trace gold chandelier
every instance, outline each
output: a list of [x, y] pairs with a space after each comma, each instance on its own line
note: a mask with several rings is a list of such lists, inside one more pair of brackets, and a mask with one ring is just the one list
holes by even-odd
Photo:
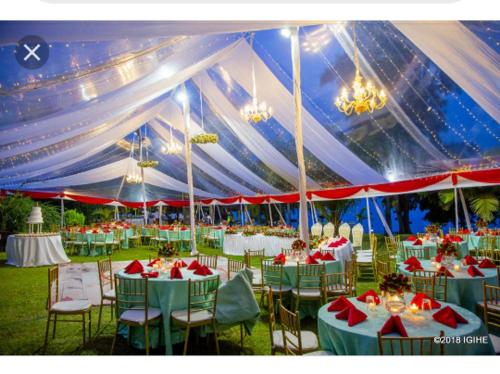
[[172, 155], [177, 155], [181, 153], [183, 149], [183, 147], [179, 142], [175, 141], [175, 140], [172, 133], [172, 124], [170, 127], [170, 137], [168, 143], [164, 146], [160, 147], [163, 154]]
[[364, 86], [363, 82], [363, 78], [360, 73], [356, 31], [354, 22], [353, 26], [354, 38], [354, 53], [355, 73], [355, 77], [351, 87], [352, 88], [351, 97], [350, 96], [347, 88], [343, 86], [340, 96], [336, 97], [335, 104], [337, 108], [348, 116], [352, 114], [353, 110], [358, 115], [367, 112], [371, 113], [375, 110], [379, 110], [383, 108], [387, 101], [387, 96], [384, 91], [377, 88], [368, 80]]
[[245, 105], [240, 111], [242, 118], [246, 121], [250, 123], [256, 124], [261, 121], [265, 122], [271, 118], [272, 114], [272, 108], [267, 105], [265, 101], [259, 103], [257, 97], [257, 90], [255, 74], [255, 70], [253, 54], [253, 47], [254, 33], [252, 33], [250, 40], [250, 48], [252, 52], [252, 73], [253, 91], [252, 98], [251, 102]]

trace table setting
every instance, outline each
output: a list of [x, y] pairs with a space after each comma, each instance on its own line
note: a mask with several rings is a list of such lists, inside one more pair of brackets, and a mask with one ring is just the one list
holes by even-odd
[[[410, 292], [410, 283], [409, 278], [401, 274], [394, 273], [386, 276], [380, 286], [380, 294], [372, 289], [357, 297], [348, 298], [341, 296], [330, 303], [324, 305], [318, 312], [318, 330], [321, 348], [337, 355], [375, 355], [379, 354], [377, 334], [380, 330], [382, 336], [420, 337], [425, 336], [439, 338], [441, 330], [446, 338], [438, 343], [445, 344], [445, 355], [494, 354], [493, 346], [489, 340], [487, 331], [481, 320], [473, 312], [454, 304], [435, 300], [422, 293], [414, 294]], [[462, 344], [468, 341], [472, 343]]]
[[469, 254], [469, 246], [467, 242], [463, 240], [460, 236], [456, 235], [448, 235], [443, 238], [433, 237], [426, 235], [422, 238], [418, 238], [412, 235], [411, 235], [405, 239], [407, 240], [402, 241], [402, 246], [398, 250], [397, 257], [400, 262], [405, 260], [407, 256], [406, 257], [405, 249], [419, 249], [423, 248], [424, 250], [428, 251], [428, 256], [431, 257], [436, 256], [438, 248], [443, 242], [450, 242], [454, 244], [457, 248], [458, 253], [461, 258]]

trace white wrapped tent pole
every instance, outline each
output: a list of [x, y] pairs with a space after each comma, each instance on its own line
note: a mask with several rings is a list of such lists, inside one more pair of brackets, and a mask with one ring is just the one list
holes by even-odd
[[61, 211], [60, 224], [61, 230], [63, 229], [64, 225], [64, 196], [62, 195], [60, 196], [61, 202]]
[[270, 204], [272, 203], [268, 202], [268, 209], [269, 215], [270, 225], [272, 228], [273, 224], [273, 220], [271, 206]]
[[[145, 168], [141, 167], [141, 180], [142, 190], [143, 206], [144, 224], [147, 225], [148, 221], [147, 206], [146, 199], [145, 178], [144, 173], [144, 169]], [[140, 160], [142, 163], [143, 159], [143, 147], [142, 134], [139, 135], [140, 149]]]
[[455, 188], [453, 189], [454, 195], [454, 202], [455, 220], [455, 228], [456, 232], [458, 231], [459, 227], [458, 207], [458, 203], [457, 188]]
[[244, 224], [243, 210], [243, 206], [240, 202], [240, 225], [243, 226]]
[[370, 209], [369, 198], [367, 197], [365, 198], [366, 202], [367, 219], [368, 223], [368, 230], [370, 245], [370, 250], [372, 246], [372, 239], [371, 235], [372, 231], [371, 220], [371, 214]]
[[196, 241], [196, 234], [194, 204], [193, 178], [192, 169], [191, 153], [190, 130], [190, 104], [185, 85], [183, 82], [182, 86], [184, 127], [185, 157], [187, 169], [188, 192], [189, 196], [190, 229], [191, 241], [191, 255], [197, 254]]
[[375, 198], [372, 198], [372, 201], [376, 210], [377, 214], [383, 225], [385, 230], [390, 238], [391, 242], [394, 242], [394, 237], [390, 228], [376, 201]]
[[300, 51], [299, 34], [299, 28], [294, 26], [291, 30], [290, 42], [291, 40], [291, 49], [293, 72], [293, 88], [295, 112], [295, 139], [297, 156], [297, 160], [299, 172], [299, 194], [300, 198], [299, 209], [300, 218], [299, 222], [301, 239], [306, 243], [307, 252], [309, 253], [309, 243], [308, 220], [307, 210], [306, 181], [306, 174], [303, 149], [302, 122], [302, 108], [301, 85]]
[[458, 190], [460, 197], [462, 205], [465, 218], [467, 227], [467, 228], [470, 232], [472, 229], [470, 220], [470, 216], [469, 216], [467, 207], [465, 199], [463, 194], [462, 189], [459, 188]]
[[282, 214], [280, 209], [277, 205], [273, 203], [273, 205], [278, 213], [278, 214], [280, 218], [280, 222], [285, 225], [286, 225], [286, 222]]

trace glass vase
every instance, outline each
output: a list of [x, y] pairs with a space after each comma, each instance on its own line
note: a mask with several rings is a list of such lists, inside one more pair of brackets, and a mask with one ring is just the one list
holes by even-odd
[[404, 292], [402, 292], [395, 290], [389, 291], [384, 291], [382, 296], [384, 300], [384, 305], [387, 311], [392, 315], [399, 315], [403, 313], [406, 307], [405, 296]]

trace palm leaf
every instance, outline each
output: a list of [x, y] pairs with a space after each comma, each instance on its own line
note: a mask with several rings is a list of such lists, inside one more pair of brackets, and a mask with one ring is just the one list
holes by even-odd
[[498, 210], [499, 206], [499, 201], [497, 197], [493, 194], [489, 193], [485, 193], [474, 196], [470, 200], [470, 201], [473, 212], [483, 220], [489, 222], [494, 218], [495, 214]]

